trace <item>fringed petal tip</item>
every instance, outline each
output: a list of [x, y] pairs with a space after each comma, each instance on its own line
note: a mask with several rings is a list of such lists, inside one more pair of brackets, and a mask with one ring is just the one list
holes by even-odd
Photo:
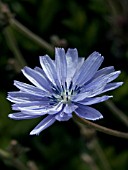
[[28, 66], [26, 66], [22, 68], [21, 71], [22, 72], [24, 72], [27, 67], [28, 69]]
[[30, 133], [30, 135], [39, 135], [40, 132], [44, 130], [50, 126], [56, 121], [54, 116], [53, 115], [49, 115], [41, 121]]
[[100, 56], [102, 56], [100, 57], [104, 59], [104, 55], [103, 57], [100, 52], [94, 51], [92, 54], [95, 55]]
[[9, 114], [8, 117], [12, 119], [13, 119], [13, 114]]
[[94, 121], [99, 120], [103, 118], [103, 115], [101, 113], [99, 116], [91, 117], [93, 118], [87, 117], [82, 119], [86, 119], [90, 121]]
[[39, 136], [40, 133], [37, 133], [37, 130], [33, 130], [28, 134], [31, 135], [35, 135]]
[[94, 118], [90, 119], [88, 119], [93, 121], [98, 120], [103, 118], [103, 115], [98, 116], [100, 117], [96, 117], [93, 119]]
[[119, 82], [119, 86], [122, 86], [124, 83], [125, 82]]
[[65, 52], [64, 48], [59, 47], [55, 47], [55, 51], [58, 50], [64, 50]]
[[108, 95], [108, 99], [113, 98], [113, 95], [110, 95], [109, 97]]

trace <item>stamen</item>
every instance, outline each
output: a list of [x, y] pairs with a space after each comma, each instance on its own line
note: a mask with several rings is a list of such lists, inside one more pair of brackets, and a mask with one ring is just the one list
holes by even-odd
[[77, 90], [77, 94], [81, 93], [80, 92], [80, 90], [81, 89]]
[[71, 94], [72, 96], [74, 91], [72, 90], [71, 90]]
[[78, 87], [76, 84], [74, 91], [76, 91], [76, 90]]
[[60, 93], [61, 91], [61, 90], [59, 86], [57, 84], [56, 88]]
[[56, 97], [54, 95], [50, 96], [54, 99], [56, 99]]
[[68, 97], [68, 92], [66, 90], [66, 94]]
[[74, 91], [79, 92], [80, 92], [81, 87], [77, 85], [76, 84]]
[[71, 90], [73, 83], [71, 80], [69, 87], [69, 92]]
[[57, 102], [55, 101], [51, 101], [50, 100], [49, 105], [53, 105]]
[[60, 94], [60, 89], [59, 91], [56, 87], [52, 87], [53, 92], [57, 94]]
[[64, 91], [64, 86], [62, 85], [61, 85], [63, 93]]
[[67, 82], [65, 82], [65, 88], [67, 91]]

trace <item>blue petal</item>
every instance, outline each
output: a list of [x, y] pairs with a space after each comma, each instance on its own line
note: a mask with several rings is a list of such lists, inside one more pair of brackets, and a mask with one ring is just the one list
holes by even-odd
[[112, 84], [112, 87], [110, 83], [110, 86], [107, 86], [107, 83], [116, 78], [120, 73], [120, 71], [115, 71], [117, 72], [113, 72], [107, 75], [103, 75], [99, 77], [98, 77], [90, 82], [90, 83], [82, 87], [84, 88], [80, 91], [82, 92], [78, 94], [71, 99], [76, 102], [79, 101], [80, 101], [86, 98], [93, 97], [97, 95], [102, 94], [102, 93], [107, 91], [112, 90], [115, 88], [120, 87], [118, 86], [122, 85], [122, 81], [121, 83]]
[[8, 92], [8, 96], [7, 99], [12, 102], [16, 103], [20, 103], [30, 101], [44, 101], [48, 98], [41, 96], [43, 97], [39, 96], [37, 95], [39, 94], [34, 95], [36, 94], [25, 93], [27, 92], [22, 92], [18, 91], [20, 92], [16, 91], [18, 92]]
[[76, 70], [76, 66], [78, 65], [78, 54], [77, 49], [68, 49], [66, 55], [67, 69], [67, 77], [66, 81], [69, 86], [70, 82], [71, 81], [74, 74]]
[[45, 91], [51, 91], [51, 89], [48, 82], [47, 81], [44, 76], [38, 73], [37, 71], [30, 68], [26, 66], [22, 71], [26, 78], [29, 78], [27, 79], [40, 89], [44, 90]]
[[45, 91], [43, 91], [43, 90], [36, 87], [32, 85], [31, 85], [21, 82], [15, 80], [14, 83], [14, 85], [18, 88], [23, 92], [30, 93], [30, 94], [34, 94], [36, 96], [40, 96], [41, 97], [46, 96], [49, 94]]
[[108, 83], [114, 80], [120, 75], [121, 71], [116, 71], [114, 72], [109, 74], [110, 76], [107, 82]]
[[[78, 59], [78, 63], [77, 63], [76, 67], [75, 71], [76, 70], [73, 76], [74, 78], [75, 76], [77, 73], [77, 71], [78, 73], [80, 69], [84, 63], [85, 59], [83, 57], [79, 57]], [[77, 82], [73, 82], [73, 77], [71, 80], [73, 83], [73, 86], [72, 86], [74, 89], [77, 84], [78, 86]], [[70, 84], [72, 82], [67, 82]]]
[[62, 48], [55, 48], [55, 61], [56, 67], [58, 78], [60, 83], [64, 85], [66, 81], [67, 75], [67, 65], [66, 61], [65, 50]]
[[13, 104], [12, 107], [13, 110], [19, 110], [19, 108], [26, 108], [29, 109], [27, 108], [34, 109], [39, 109], [43, 107], [46, 107], [47, 106], [49, 102], [47, 100], [45, 101], [38, 101], [26, 102]]
[[95, 120], [103, 118], [102, 114], [97, 110], [88, 106], [80, 105], [79, 105], [78, 109], [75, 110], [75, 112], [79, 117], [90, 120]]
[[84, 85], [81, 89], [81, 93], [94, 90], [95, 92], [97, 88], [101, 87], [102, 84], [106, 83], [106, 84], [118, 77], [120, 73], [120, 71], [116, 71], [109, 74], [105, 75], [102, 75], [94, 79], [87, 84]]
[[53, 115], [49, 115], [41, 121], [30, 133], [30, 135], [39, 135], [39, 133], [53, 124], [56, 120], [54, 116]]
[[[97, 95], [101, 94], [105, 87], [107, 83], [108, 78], [107, 80], [107, 78], [102, 78], [104, 79], [100, 79], [100, 81], [92, 82], [88, 85], [87, 84], [87, 89], [86, 86], [84, 87], [83, 92], [80, 93], [72, 97], [72, 101], [76, 101], [74, 102], [80, 101], [86, 98], [93, 97]], [[85, 93], [84, 91], [85, 89]]]
[[111, 73], [115, 71], [114, 67], [112, 66], [108, 66], [110, 67], [106, 67], [101, 69], [96, 72], [93, 78], [94, 79], [102, 75], [106, 75]]
[[[34, 70], [36, 70], [40, 75], [41, 73], [41, 77], [43, 75], [47, 81], [49, 85], [50, 88], [51, 86], [50, 90], [50, 92], [53, 87], [58, 87], [60, 90], [61, 88], [58, 78], [54, 79], [56, 80], [55, 83], [55, 84], [49, 79], [43, 69], [39, 68], [40, 67], [35, 67]], [[56, 75], [56, 77], [57, 77], [57, 76]]]
[[72, 114], [68, 114], [63, 112], [59, 112], [61, 113], [58, 113], [55, 117], [56, 120], [61, 121], [68, 121], [71, 117], [72, 119]]
[[25, 113], [23, 114], [36, 115], [43, 115], [47, 114], [52, 115], [57, 113], [63, 110], [63, 103], [58, 103], [57, 105], [48, 107], [49, 106], [43, 106], [39, 108], [35, 109], [34, 109], [30, 107], [24, 107], [26, 108], [19, 107], [19, 110], [21, 110], [21, 112]]
[[36, 66], [34, 69], [36, 72], [37, 70], [37, 73], [41, 75], [41, 77], [42, 75], [44, 79], [45, 77], [46, 81], [50, 84], [48, 85], [53, 85], [53, 84], [49, 79], [46, 74], [42, 68]]
[[96, 72], [96, 73], [92, 79], [84, 85], [84, 86], [88, 87], [86, 86], [88, 83], [88, 86], [90, 82], [94, 82], [97, 81], [98, 78], [100, 82], [100, 79], [103, 79], [104, 77], [108, 77], [108, 79], [107, 83], [108, 83], [114, 80], [118, 77], [121, 72], [122, 71], [111, 71], [114, 69], [111, 69], [111, 66], [109, 70], [108, 69], [106, 70], [107, 69], [102, 69]]
[[88, 98], [86, 98], [83, 100], [78, 102], [81, 104], [86, 105], [90, 105], [102, 102], [108, 100], [108, 99], [114, 97], [112, 96], [104, 96], [100, 97]]
[[102, 63], [104, 58], [97, 52], [93, 52], [85, 61], [81, 68], [79, 70], [76, 74], [73, 79], [73, 81], [75, 84], [82, 85], [84, 84], [92, 78], [95, 74], [98, 69]]
[[10, 118], [16, 120], [31, 119], [39, 117], [39, 115], [27, 115], [21, 112], [16, 112], [18, 113], [10, 114], [7, 116]]
[[57, 85], [55, 84], [59, 85], [59, 83], [56, 70], [55, 63], [48, 55], [44, 55], [46, 56], [40, 56], [40, 63], [45, 73], [51, 82], [55, 85]]
[[76, 104], [71, 103], [69, 104], [65, 104], [67, 105], [63, 108], [65, 109], [62, 111], [68, 114], [73, 112], [78, 106], [74, 105]]
[[108, 91], [113, 90], [117, 88], [123, 84], [123, 82], [115, 82], [107, 84], [102, 92], [103, 93]]
[[76, 72], [79, 71], [79, 70], [82, 66], [84, 64], [85, 58], [81, 57], [79, 57], [78, 60]]

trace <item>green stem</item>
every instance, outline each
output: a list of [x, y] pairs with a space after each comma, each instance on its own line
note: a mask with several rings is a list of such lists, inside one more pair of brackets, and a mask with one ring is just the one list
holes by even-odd
[[27, 64], [22, 55], [20, 52], [19, 48], [18, 48], [16, 40], [10, 27], [6, 27], [8, 28], [4, 29], [4, 32], [3, 30], [6, 40], [6, 41], [10, 49], [14, 55], [16, 59], [17, 60], [20, 67], [19, 70], [21, 70], [24, 66], [28, 65]]
[[117, 108], [115, 104], [111, 101], [108, 101], [104, 102], [108, 108], [112, 111], [114, 115], [118, 117], [124, 124], [124, 126], [125, 124], [127, 128], [128, 126], [128, 118], [121, 110]]
[[20, 23], [20, 22], [13, 18], [11, 18], [10, 21], [10, 25], [15, 29], [18, 31], [19, 31], [23, 34], [29, 38], [33, 41], [35, 42], [43, 48], [44, 48], [50, 52], [51, 53], [55, 52], [54, 51], [54, 48], [48, 43], [44, 40], [42, 39], [31, 31], [26, 27]]
[[90, 127], [94, 128], [94, 129], [107, 134], [114, 136], [123, 138], [128, 139], [128, 133], [124, 133], [119, 131], [113, 130], [102, 126], [94, 123], [85, 119], [79, 117], [75, 114], [74, 113], [73, 117], [75, 120], [81, 123]]

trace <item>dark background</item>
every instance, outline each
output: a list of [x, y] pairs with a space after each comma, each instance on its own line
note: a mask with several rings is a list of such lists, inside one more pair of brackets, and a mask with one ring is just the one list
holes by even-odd
[[[116, 70], [121, 70], [121, 74], [116, 81], [123, 81], [124, 85], [117, 90], [106, 93], [114, 96], [111, 100], [128, 117], [128, 78], [127, 74], [128, 70], [128, 0], [85, 0], [61, 0], [3, 0], [4, 6], [0, 10], [0, 81], [0, 169], [5, 170], [20, 169], [21, 165], [17, 165], [17, 160], [27, 168], [33, 170], [49, 170], [53, 169], [60, 170], [128, 170], [128, 140], [112, 136], [99, 132], [94, 132], [79, 126], [72, 119], [67, 122], [57, 122], [38, 136], [30, 136], [29, 133], [37, 124], [42, 118], [31, 120], [26, 120], [16, 121], [8, 119], [8, 114], [12, 112], [11, 107], [11, 103], [6, 99], [8, 91], [12, 91], [17, 89], [13, 86], [13, 81], [16, 80], [27, 82], [20, 71], [23, 65], [17, 58], [17, 56], [13, 48], [13, 44], [28, 65], [32, 68], [36, 66], [40, 66], [39, 61], [39, 56], [42, 55], [49, 54], [54, 60], [54, 56], [53, 52], [35, 42], [13, 26], [10, 21], [11, 17], [18, 21], [34, 33], [47, 42], [53, 47], [78, 48], [79, 56], [86, 57], [94, 51], [98, 51], [103, 55], [105, 59], [102, 67], [107, 66], [114, 65]], [[103, 115], [105, 118], [94, 123], [124, 132], [128, 132], [128, 128], [108, 107], [104, 102], [95, 106]], [[3, 156], [2, 151], [11, 155]]]

